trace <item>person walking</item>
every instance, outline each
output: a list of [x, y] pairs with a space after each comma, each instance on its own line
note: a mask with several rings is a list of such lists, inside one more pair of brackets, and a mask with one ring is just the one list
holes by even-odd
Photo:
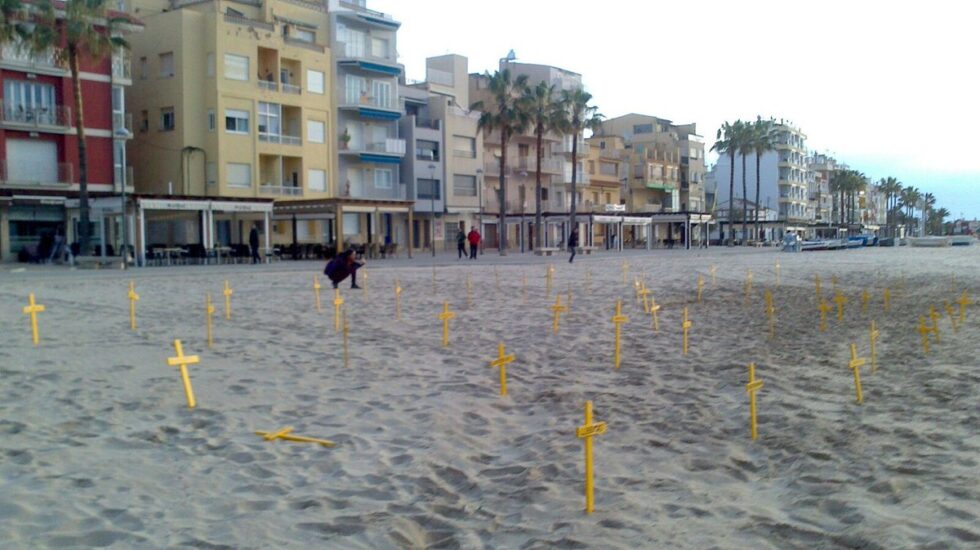
[[572, 229], [572, 230], [569, 236], [567, 244], [569, 250], [571, 254], [569, 259], [569, 263], [572, 263], [576, 254], [576, 249], [578, 245], [578, 228], [576, 227]]
[[256, 225], [253, 224], [249, 236], [249, 243], [251, 251], [252, 264], [261, 263], [261, 258], [259, 254], [259, 233]]
[[331, 281], [334, 288], [338, 288], [339, 283], [349, 276], [351, 277], [351, 288], [356, 289], [360, 288], [356, 283], [356, 271], [366, 263], [362, 261], [355, 260], [353, 249], [348, 249], [329, 261], [325, 267], [324, 273]]
[[462, 259], [463, 256], [466, 255], [466, 244], [467, 240], [466, 235], [464, 232], [464, 228], [460, 227], [456, 236], [458, 255], [458, 259]]
[[470, 245], [470, 259], [477, 259], [477, 253], [479, 245], [481, 240], [481, 236], [479, 232], [475, 229], [475, 226], [471, 226], [471, 229], [467, 237]]

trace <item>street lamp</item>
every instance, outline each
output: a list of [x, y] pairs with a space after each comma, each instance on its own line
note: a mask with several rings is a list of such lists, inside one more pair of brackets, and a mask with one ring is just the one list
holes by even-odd
[[483, 215], [483, 169], [480, 168], [476, 170], [477, 177], [479, 209], [478, 214], [478, 226], [481, 237], [479, 245], [479, 254], [483, 255], [483, 242], [482, 235], [484, 230], [482, 221]]
[[428, 166], [431, 175], [430, 179], [431, 217], [432, 215], [431, 224], [431, 240], [432, 256], [435, 257], [435, 225], [436, 221], [435, 214], [435, 191], [436, 187], [435, 172], [436, 166], [430, 163]]

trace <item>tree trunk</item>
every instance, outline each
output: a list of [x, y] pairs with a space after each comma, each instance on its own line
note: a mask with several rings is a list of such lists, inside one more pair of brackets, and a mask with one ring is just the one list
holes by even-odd
[[506, 177], [505, 173], [507, 144], [509, 137], [507, 132], [502, 127], [501, 132], [501, 147], [500, 170], [499, 211], [498, 244], [499, 255], [503, 256], [506, 255], [507, 232], [506, 229]]
[[534, 247], [539, 250], [543, 245], [541, 228], [542, 220], [542, 211], [541, 196], [542, 192], [541, 175], [541, 165], [543, 154], [543, 128], [539, 126], [536, 133], [536, 145], [537, 149], [536, 154], [536, 180], [535, 191], [536, 195], [535, 202], [535, 242]]
[[79, 200], [80, 224], [78, 237], [79, 241], [79, 255], [90, 255], [90, 214], [87, 184], [87, 148], [83, 117], [83, 102], [80, 79], [79, 58], [77, 49], [70, 45], [68, 49], [68, 59], [71, 73], [75, 108], [75, 124], [77, 131], [77, 145], [79, 160]]
[[572, 134], [572, 166], [571, 189], [570, 224], [569, 233], [576, 227], [576, 210], [577, 192], [576, 188], [577, 168], [577, 144], [578, 132]]
[[756, 182], [755, 205], [755, 226], [754, 228], [755, 238], [759, 239], [759, 213], [760, 189], [761, 185], [760, 178], [760, 172], [761, 152], [757, 151], [756, 154]]
[[746, 158], [744, 152], [742, 155], [742, 179], [743, 201], [743, 216], [742, 220], [743, 240], [743, 246], [747, 245], [747, 202], [746, 170]]
[[734, 246], [733, 232], [734, 222], [734, 167], [735, 153], [732, 149], [729, 154], [730, 158], [730, 189], [729, 198], [730, 196], [728, 215], [727, 214], [728, 221], [729, 237], [728, 246]]

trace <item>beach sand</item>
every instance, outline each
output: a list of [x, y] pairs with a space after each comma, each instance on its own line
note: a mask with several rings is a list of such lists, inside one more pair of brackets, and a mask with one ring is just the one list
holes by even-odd
[[[315, 310], [312, 283], [322, 263], [158, 268], [128, 271], [70, 271], [36, 267], [0, 273], [0, 538], [8, 549], [59, 546], [102, 547], [561, 548], [825, 548], [976, 548], [979, 544], [980, 308], [971, 305], [957, 333], [942, 309], [963, 291], [980, 300], [980, 247], [938, 249], [886, 248], [792, 254], [763, 250], [658, 251], [555, 258], [486, 255], [474, 263], [441, 255], [433, 289], [431, 258], [368, 263], [368, 294], [341, 286], [351, 324], [349, 369], [344, 367], [342, 337], [333, 328], [332, 290], [321, 276], [323, 313]], [[594, 439], [596, 513], [584, 514], [582, 441], [575, 436], [587, 399], [609, 430]], [[188, 368], [199, 406], [188, 409], [177, 369], [166, 364], [176, 338], [202, 361]], [[826, 333], [819, 330], [813, 275], [821, 276], [824, 298], [833, 298], [833, 276], [848, 301], [843, 322], [828, 313]], [[555, 290], [573, 293], [571, 309], [553, 336], [544, 274], [555, 265]], [[759, 439], [749, 439], [747, 383], [749, 362], [765, 385], [758, 395]], [[915, 323], [936, 305], [942, 339], [924, 356]], [[633, 278], [642, 276], [661, 307], [657, 334], [635, 298]], [[337, 447], [264, 440], [253, 432], [288, 427], [297, 434], [333, 440]], [[489, 366], [501, 341], [517, 358], [508, 368], [508, 396], [499, 397], [498, 372]], [[20, 312], [32, 291], [47, 310], [39, 315], [41, 345], [33, 347], [28, 317]], [[619, 298], [625, 315], [621, 369], [613, 369], [613, 313]], [[857, 405], [849, 355], [852, 342], [869, 364], [861, 369], [864, 403]], [[454, 312], [448, 348], [442, 347], [439, 314], [445, 299]], [[777, 336], [770, 338], [762, 301], [767, 287], [774, 295]], [[205, 339], [204, 296], [215, 298], [214, 347]], [[136, 281], [138, 329], [129, 331], [127, 291], [130, 279]], [[876, 373], [870, 368], [868, 328], [873, 318], [880, 329]], [[681, 314], [686, 304], [692, 324], [689, 355], [681, 354]], [[223, 317], [222, 284], [227, 279], [233, 289], [231, 321]], [[402, 284], [402, 319], [394, 319], [394, 280]], [[706, 280], [703, 303], [695, 301], [697, 272]], [[751, 296], [743, 296], [747, 271], [754, 273]], [[467, 304], [466, 275], [473, 283], [473, 305]], [[867, 314], [860, 305], [864, 289], [871, 295]], [[892, 294], [890, 312], [882, 304], [886, 286]]]

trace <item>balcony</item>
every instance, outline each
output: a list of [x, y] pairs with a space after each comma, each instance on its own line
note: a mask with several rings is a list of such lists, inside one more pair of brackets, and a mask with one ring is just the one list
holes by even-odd
[[401, 157], [405, 155], [406, 147], [406, 140], [398, 138], [384, 138], [383, 140], [371, 141], [362, 140], [346, 141], [340, 137], [339, 142], [340, 154], [367, 155], [392, 155]]
[[[397, 52], [389, 51], [382, 55], [376, 55], [366, 47], [361, 47], [356, 44], [338, 41], [335, 47], [335, 56], [339, 59], [359, 60], [393, 66], [397, 66]], [[396, 75], [400, 74], [400, 70], [393, 73], [387, 68], [381, 67], [375, 68], [368, 64], [361, 64], [360, 68], [370, 71]]]
[[301, 95], [302, 91], [302, 87], [295, 85], [286, 83], [282, 83], [282, 92], [288, 94]]
[[267, 91], [278, 92], [279, 86], [277, 82], [268, 80], [264, 80], [260, 79], [257, 83], [259, 89]]
[[118, 52], [113, 54], [111, 60], [112, 76], [113, 80], [123, 80], [130, 81], [132, 80], [131, 69], [131, 55], [128, 49], [123, 49]]
[[26, 108], [22, 105], [12, 105], [3, 101], [0, 113], [0, 125], [14, 129], [20, 129], [61, 133], [67, 133], [71, 127], [71, 112], [70, 108], [60, 105], [49, 107]]
[[636, 212], [643, 213], [653, 213], [666, 212], [671, 209], [664, 209], [662, 203], [647, 203], [640, 205], [636, 208]]
[[10, 43], [0, 46], [0, 64], [6, 68], [28, 72], [44, 73], [60, 75], [65, 75], [68, 71], [67, 64], [58, 58], [54, 49], [50, 49], [40, 53], [32, 54], [19, 48], [16, 44]]
[[133, 118], [132, 113], [113, 112], [113, 132], [116, 137], [125, 137], [128, 139], [133, 137]]
[[[557, 174], [561, 174], [563, 170], [563, 159], [551, 158], [541, 158], [541, 169], [542, 173]], [[527, 171], [529, 174], [537, 171], [537, 159], [533, 156], [527, 156], [523, 157], [518, 157], [514, 170]], [[499, 172], [499, 162], [498, 165]]]
[[341, 190], [342, 196], [351, 198], [375, 200], [396, 200], [403, 201], [407, 200], [407, 194], [406, 190], [407, 186], [403, 183], [394, 182], [390, 184], [390, 187], [377, 187], [372, 183], [354, 182], [348, 191]]
[[10, 186], [48, 187], [53, 188], [65, 188], [75, 183], [74, 172], [74, 165], [71, 163], [57, 163], [57, 170], [56, 181], [42, 180], [21, 176], [14, 176], [14, 179], [10, 179], [8, 169], [8, 163], [4, 160], [0, 160], [0, 183]]
[[279, 135], [275, 134], [259, 133], [259, 142], [288, 145], [302, 145], [302, 140], [301, 136], [294, 136], [283, 134]]
[[260, 184], [259, 189], [260, 193], [281, 196], [303, 196], [303, 191], [301, 186], [295, 186], [290, 182], [285, 182], [281, 185], [277, 185], [270, 183], [266, 183]]
[[229, 14], [223, 14], [223, 20], [227, 23], [242, 25], [251, 27], [257, 29], [261, 29], [270, 32], [274, 32], [276, 27], [272, 24], [250, 19], [246, 17]]

